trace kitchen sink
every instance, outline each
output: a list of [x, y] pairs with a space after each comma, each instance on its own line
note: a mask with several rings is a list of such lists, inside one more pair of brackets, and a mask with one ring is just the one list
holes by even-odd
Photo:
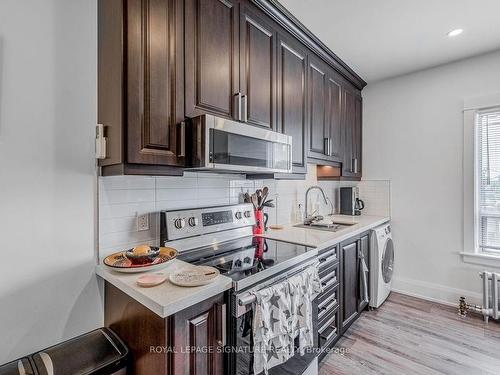
[[328, 222], [315, 222], [317, 223], [305, 224], [300, 224], [294, 225], [294, 227], [311, 229], [318, 230], [333, 232], [336, 232], [349, 227], [355, 224], [356, 223], [348, 223]]

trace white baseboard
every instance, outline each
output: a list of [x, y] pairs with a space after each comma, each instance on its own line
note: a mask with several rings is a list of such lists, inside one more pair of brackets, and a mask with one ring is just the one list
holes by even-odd
[[457, 306], [460, 297], [465, 297], [468, 303], [482, 304], [482, 294], [466, 290], [454, 288], [437, 284], [422, 281], [403, 278], [393, 278], [392, 290], [399, 293], [427, 300], [433, 302], [444, 304], [450, 306]]

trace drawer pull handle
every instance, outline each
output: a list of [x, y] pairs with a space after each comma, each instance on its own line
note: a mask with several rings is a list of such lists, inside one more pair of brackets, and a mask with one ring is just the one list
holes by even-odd
[[333, 255], [328, 257], [322, 258], [320, 258], [320, 267], [323, 268], [329, 265], [329, 264], [334, 263], [337, 259], [337, 258], [336, 254]]
[[320, 334], [320, 337], [326, 341], [329, 342], [331, 338], [335, 336], [337, 332], [337, 328], [335, 327], [330, 327], [333, 328], [333, 331], [329, 334], [326, 336], [322, 334]]
[[[335, 315], [319, 329], [318, 332], [321, 334], [334, 323], [337, 317], [337, 314], [333, 314]], [[333, 326], [332, 328], [334, 328]]]
[[334, 285], [337, 281], [337, 276], [334, 276], [333, 278], [328, 281], [323, 282], [322, 280], [322, 283], [321, 283], [324, 288], [325, 289], [326, 289], [332, 285]]
[[333, 299], [334, 300], [336, 300], [336, 292], [333, 293], [333, 294], [320, 303], [318, 304], [318, 308], [321, 309], [326, 305]]
[[326, 306], [322, 306], [320, 309], [323, 311], [327, 311], [333, 308], [337, 304], [337, 300], [334, 298], [332, 299], [330, 304]]

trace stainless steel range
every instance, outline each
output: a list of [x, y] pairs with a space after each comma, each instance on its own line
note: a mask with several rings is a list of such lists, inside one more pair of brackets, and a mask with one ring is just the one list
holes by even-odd
[[[215, 267], [224, 275], [233, 279], [233, 289], [228, 294], [229, 311], [228, 318], [227, 342], [229, 346], [227, 366], [227, 374], [253, 374], [253, 337], [252, 330], [254, 296], [249, 292], [274, 285], [318, 262], [316, 249], [300, 245], [253, 236], [253, 229], [255, 218], [252, 204], [240, 204], [235, 205], [161, 212], [160, 235], [162, 245], [174, 246], [179, 252], [179, 259], [198, 265], [209, 265]], [[270, 374], [292, 373], [301, 374], [315, 358], [316, 354], [293, 357], [285, 363], [272, 369]], [[318, 321], [313, 316], [313, 321]]]

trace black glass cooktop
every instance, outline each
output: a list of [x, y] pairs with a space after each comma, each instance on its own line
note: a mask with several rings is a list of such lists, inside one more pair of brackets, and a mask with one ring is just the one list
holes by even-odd
[[216, 267], [220, 272], [226, 276], [230, 277], [236, 282], [247, 278], [289, 261], [313, 249], [305, 246], [257, 237], [250, 236], [206, 247], [194, 249], [182, 252], [178, 255], [178, 259], [197, 265], [204, 265]]

